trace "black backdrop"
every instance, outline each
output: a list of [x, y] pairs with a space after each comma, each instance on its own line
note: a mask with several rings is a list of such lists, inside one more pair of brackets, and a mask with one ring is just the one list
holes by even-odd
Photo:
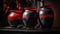
[[[60, 0], [46, 0], [49, 1], [54, 4], [55, 7], [55, 10], [57, 10], [57, 11], [55, 11], [56, 12], [56, 20], [54, 24], [54, 28], [57, 28], [60, 29]], [[0, 0], [0, 28], [3, 25], [4, 26], [4, 25], [7, 25], [7, 23], [4, 22], [6, 20], [4, 19], [4, 21], [3, 21], [3, 14], [4, 14], [4, 11], [3, 11], [3, 0]], [[3, 25], [3, 24], [5, 24]], [[4, 15], [5, 16], [5, 15]], [[14, 34], [15, 34], [15, 33]]]

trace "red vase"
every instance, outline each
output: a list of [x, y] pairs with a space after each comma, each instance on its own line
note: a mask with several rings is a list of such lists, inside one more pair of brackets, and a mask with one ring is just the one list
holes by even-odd
[[16, 26], [20, 24], [22, 20], [22, 10], [10, 10], [10, 14], [8, 16], [8, 22], [10, 26]]

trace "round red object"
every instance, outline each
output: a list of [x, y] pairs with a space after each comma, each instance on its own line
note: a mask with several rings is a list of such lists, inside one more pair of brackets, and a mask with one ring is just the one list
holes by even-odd
[[23, 11], [19, 10], [11, 10], [11, 12], [8, 16], [8, 20], [22, 20], [22, 13], [21, 12]]

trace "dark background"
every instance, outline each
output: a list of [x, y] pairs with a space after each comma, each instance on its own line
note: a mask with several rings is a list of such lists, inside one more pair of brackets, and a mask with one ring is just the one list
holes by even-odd
[[60, 6], [59, 8], [60, 4], [60, 0], [48, 0], [56, 7], [54, 9], [55, 13], [56, 17], [55, 15], [55, 20], [53, 26], [53, 28], [60, 29]]
[[[50, 2], [55, 6], [54, 10], [55, 14], [55, 19], [52, 29], [60, 30], [60, 0], [45, 0]], [[3, 17], [2, 14], [4, 14], [3, 7], [3, 0], [0, 0], [0, 22], [1, 24], [0, 25], [2, 25], [2, 21]], [[14, 34], [14, 33], [13, 32], [13, 34]]]

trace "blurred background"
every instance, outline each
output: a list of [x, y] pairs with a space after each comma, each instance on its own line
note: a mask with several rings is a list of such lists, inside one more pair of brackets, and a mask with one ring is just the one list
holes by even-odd
[[[54, 13], [55, 13], [55, 16], [54, 17], [55, 19], [54, 19], [54, 23], [52, 29], [54, 29], [54, 30], [59, 30], [60, 31], [60, 1], [59, 0], [45, 0], [45, 4], [49, 5], [48, 4], [50, 4], [54, 6]], [[3, 17], [6, 16], [4, 11], [3, 11], [5, 9], [3, 8], [3, 2], [4, 0], [0, 0], [0, 27], [2, 27], [2, 26], [7, 26], [8, 23], [7, 22], [7, 19]], [[14, 0], [11, 0], [11, 1], [14, 1]], [[49, 3], [48, 2], [49, 2]], [[48, 3], [48, 4], [47, 4]]]

